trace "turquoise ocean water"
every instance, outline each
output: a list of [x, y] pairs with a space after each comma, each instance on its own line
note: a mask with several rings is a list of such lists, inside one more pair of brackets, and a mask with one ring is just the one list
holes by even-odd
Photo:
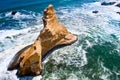
[[[0, 80], [120, 80], [120, 15], [116, 12], [120, 12], [120, 8], [115, 6], [116, 4], [120, 3], [120, 1], [118, 0], [2, 0], [4, 1], [0, 1]], [[40, 31], [43, 27], [42, 18], [43, 14], [43, 10], [51, 3], [54, 7], [59, 20], [61, 22], [66, 26], [69, 31], [77, 35], [79, 40], [75, 43], [71, 45], [60, 48], [53, 51], [43, 62], [43, 71], [41, 75], [39, 76], [33, 76], [17, 77], [16, 74], [16, 70], [12, 71], [7, 71], [7, 67], [13, 56], [21, 49], [27, 45], [31, 44], [36, 38], [39, 35]], [[114, 1], [116, 3], [112, 5], [106, 6], [100, 4], [105, 1], [108, 2]], [[11, 15], [12, 10], [13, 11], [17, 11], [16, 15]], [[98, 11], [98, 13], [93, 13], [93, 11]]]

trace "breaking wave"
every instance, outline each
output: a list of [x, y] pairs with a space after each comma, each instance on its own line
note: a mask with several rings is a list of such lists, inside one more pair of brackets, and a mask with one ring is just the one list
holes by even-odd
[[[16, 75], [16, 70], [12, 71], [7, 71], [7, 67], [10, 61], [15, 54], [21, 49], [25, 46], [32, 43], [35, 40], [43, 26], [41, 18], [42, 18], [42, 14], [40, 13], [29, 11], [24, 10], [18, 11], [16, 15], [14, 16], [11, 15], [11, 12], [1, 13], [0, 14], [0, 67], [0, 80], [27, 80], [36, 79], [40, 80], [42, 76], [42, 80], [119, 80], [120, 78], [120, 63], [119, 65], [120, 59], [120, 15], [115, 12], [119, 12], [119, 8], [115, 6], [120, 1], [116, 0], [113, 1], [117, 2], [113, 5], [109, 6], [101, 6], [101, 2], [104, 0], [100, 0], [102, 1], [98, 2], [85, 3], [79, 6], [72, 6], [63, 7], [59, 7], [55, 8], [55, 10], [58, 16], [60, 21], [66, 26], [69, 31], [77, 35], [79, 40], [75, 43], [69, 46], [67, 46], [57, 49], [43, 61], [43, 72], [41, 76], [33, 77], [34, 76], [18, 77]], [[92, 13], [92, 11], [98, 11], [98, 13], [96, 14]]]

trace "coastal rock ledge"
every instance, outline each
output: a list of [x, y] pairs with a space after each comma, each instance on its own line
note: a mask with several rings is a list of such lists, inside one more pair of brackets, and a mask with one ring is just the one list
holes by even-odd
[[40, 33], [40, 34], [34, 42], [33, 44], [27, 46], [21, 50], [17, 53], [9, 64], [8, 66], [8, 70], [18, 69], [17, 74], [18, 76], [33, 75], [40, 75], [42, 71], [42, 59], [48, 51], [57, 46], [62, 45], [66, 45], [74, 43], [76, 40], [77, 42], [77, 36], [67, 31], [67, 30], [64, 25], [60, 23], [57, 19], [57, 17], [55, 13], [52, 5], [49, 5], [44, 11], [43, 22], [44, 26]]

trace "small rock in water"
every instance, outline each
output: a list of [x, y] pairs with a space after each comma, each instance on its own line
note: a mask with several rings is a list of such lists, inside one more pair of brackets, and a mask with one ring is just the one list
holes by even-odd
[[116, 5], [116, 6], [120, 8], [120, 3]]
[[117, 2], [103, 2], [100, 4], [105, 6], [112, 5], [113, 5]]
[[12, 13], [10, 14], [14, 15], [18, 12], [16, 11], [12, 11]]
[[116, 12], [116, 13], [120, 15], [120, 12]]
[[95, 14], [99, 12], [95, 10], [96, 11], [92, 11], [92, 13], [96, 13]]
[[9, 36], [7, 36], [4, 38], [11, 39], [11, 37]]

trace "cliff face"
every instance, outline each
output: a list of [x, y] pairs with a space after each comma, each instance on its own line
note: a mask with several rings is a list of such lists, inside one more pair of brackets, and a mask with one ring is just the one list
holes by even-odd
[[11, 62], [8, 67], [8, 70], [12, 70], [16, 68], [17, 67], [19, 67], [17, 74], [21, 76], [28, 75], [39, 75], [41, 73], [42, 69], [42, 57], [50, 50], [56, 46], [67, 44], [70, 44], [76, 41], [77, 40], [77, 36], [74, 35], [67, 31], [67, 30], [63, 24], [59, 23], [59, 21], [57, 19], [56, 15], [52, 6], [53, 5], [49, 5], [44, 11], [43, 21], [44, 27], [41, 31], [40, 34], [34, 42], [34, 43], [24, 48], [17, 53]]

